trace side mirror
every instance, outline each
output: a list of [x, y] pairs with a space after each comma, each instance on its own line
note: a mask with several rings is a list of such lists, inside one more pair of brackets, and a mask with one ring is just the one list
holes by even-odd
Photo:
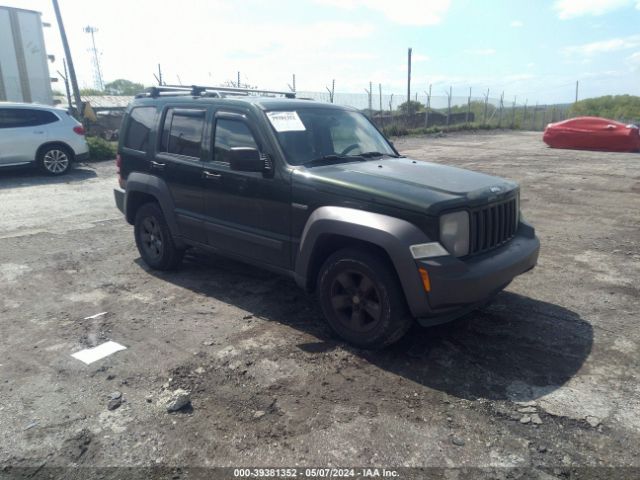
[[230, 149], [230, 166], [231, 170], [249, 172], [263, 172], [265, 169], [265, 162], [257, 149], [248, 147], [235, 147]]

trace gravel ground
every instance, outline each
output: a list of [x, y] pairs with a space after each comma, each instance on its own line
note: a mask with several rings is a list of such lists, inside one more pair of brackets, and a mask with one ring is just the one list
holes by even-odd
[[[65, 467], [170, 467], [178, 479], [186, 467], [335, 466], [482, 468], [454, 478], [551, 478], [640, 473], [620, 467], [640, 467], [639, 305], [640, 251], [640, 155], [549, 150], [535, 133], [486, 133], [397, 139], [396, 146], [406, 155], [508, 177], [521, 183], [523, 215], [536, 226], [542, 247], [538, 268], [516, 279], [492, 304], [451, 324], [427, 329], [415, 328], [403, 341], [382, 353], [353, 349], [329, 334], [316, 303], [290, 280], [228, 260], [191, 252], [181, 270], [170, 274], [149, 271], [138, 257], [131, 229], [114, 206], [115, 168], [111, 162], [80, 166], [64, 178], [50, 180], [29, 172], [0, 172], [0, 477], [25, 473], [70, 479]], [[70, 354], [111, 339], [128, 348], [87, 366]], [[179, 388], [190, 392], [190, 406], [168, 413], [165, 402]], [[115, 478], [125, 478], [137, 470], [114, 469]]]

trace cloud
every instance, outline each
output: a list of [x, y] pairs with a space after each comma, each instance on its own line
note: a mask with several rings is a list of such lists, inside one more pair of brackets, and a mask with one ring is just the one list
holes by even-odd
[[640, 51], [634, 53], [627, 58], [627, 63], [631, 68], [632, 70], [637, 71], [635, 70], [640, 71]]
[[[557, 12], [560, 19], [564, 20], [587, 15], [596, 16], [602, 15], [623, 7], [631, 6], [635, 0], [557, 0], [552, 8]], [[635, 7], [639, 9], [640, 2], [637, 2]]]
[[518, 28], [523, 27], [524, 23], [522, 21], [518, 20], [514, 20], [510, 23], [510, 27], [514, 28]]
[[640, 46], [640, 35], [631, 35], [631, 36], [616, 38], [579, 45], [563, 47], [562, 52], [566, 55], [572, 55], [576, 54], [586, 56], [623, 50], [633, 48]]
[[496, 50], [492, 48], [486, 48], [484, 49], [469, 49], [465, 50], [465, 53], [476, 56], [488, 56], [496, 54]]
[[350, 10], [362, 8], [372, 10], [382, 14], [390, 21], [397, 24], [418, 26], [435, 25], [441, 23], [450, 6], [451, 0], [397, 0], [393, 1], [385, 0], [314, 0], [320, 4]]

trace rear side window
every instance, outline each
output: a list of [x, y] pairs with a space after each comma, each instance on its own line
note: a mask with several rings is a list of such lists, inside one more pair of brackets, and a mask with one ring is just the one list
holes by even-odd
[[215, 132], [214, 157], [214, 161], [229, 163], [229, 153], [231, 148], [240, 147], [249, 147], [259, 149], [251, 131], [246, 123], [238, 120], [218, 119], [216, 123]]
[[137, 107], [132, 109], [129, 115], [129, 119], [127, 131], [124, 140], [124, 147], [147, 153], [149, 146], [149, 138], [155, 122], [156, 111], [155, 107]]
[[165, 118], [161, 148], [161, 151], [178, 155], [201, 158], [201, 151], [202, 137], [204, 128], [205, 116], [205, 110], [197, 109], [179, 109], [169, 109]]
[[53, 123], [59, 120], [57, 116], [51, 112], [43, 110], [2, 108], [0, 111], [0, 128], [11, 128], [30, 127], [44, 125]]

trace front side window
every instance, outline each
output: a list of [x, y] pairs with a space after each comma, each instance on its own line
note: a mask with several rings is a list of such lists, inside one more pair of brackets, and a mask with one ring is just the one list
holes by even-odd
[[57, 116], [51, 112], [43, 110], [16, 108], [0, 109], [0, 128], [14, 128], [38, 126], [53, 123], [59, 120]]
[[201, 148], [205, 119], [205, 110], [195, 109], [170, 109], [167, 113], [165, 120], [164, 131], [162, 145], [162, 151], [178, 155], [199, 158], [201, 157]]
[[313, 160], [332, 155], [355, 156], [377, 152], [383, 155], [396, 155], [386, 140], [363, 114], [353, 111], [330, 108], [307, 108], [299, 108], [294, 112], [274, 111], [266, 113], [270, 121], [287, 158], [288, 163], [292, 165], [300, 165]]
[[215, 132], [214, 153], [214, 161], [226, 163], [230, 162], [229, 156], [231, 148], [242, 147], [248, 147], [258, 149], [258, 146], [252, 133], [247, 124], [240, 120], [218, 119], [216, 122]]
[[124, 140], [124, 146], [138, 151], [147, 152], [149, 147], [149, 138], [155, 122], [156, 111], [155, 107], [137, 107], [132, 109], [129, 115], [129, 119], [128, 128]]

